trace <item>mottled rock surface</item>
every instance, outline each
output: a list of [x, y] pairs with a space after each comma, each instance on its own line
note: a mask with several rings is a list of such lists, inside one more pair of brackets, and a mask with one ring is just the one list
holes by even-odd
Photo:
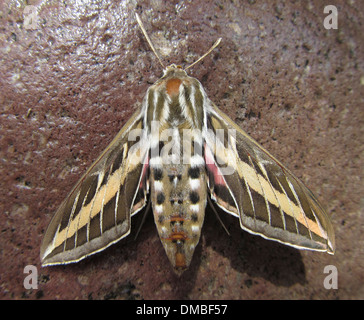
[[[338, 11], [338, 29], [325, 29], [323, 23], [326, 16], [323, 12], [326, 1], [169, 1], [95, 1], [87, 5], [74, 1], [29, 2], [27, 7], [19, 1], [3, 1], [0, 5], [0, 136], [1, 140], [0, 225], [0, 299], [324, 299], [341, 299], [364, 298], [363, 250], [364, 206], [363, 168], [364, 156], [364, 68], [363, 18], [364, 5], [362, 1], [335, 1]], [[190, 64], [208, 49], [218, 37], [224, 38], [220, 47], [188, 72], [201, 81], [211, 99], [246, 131], [292, 170], [318, 197], [331, 215], [336, 234], [337, 250], [335, 256], [296, 250], [241, 231], [237, 219], [220, 213], [232, 236], [227, 235], [211, 210], [206, 210], [206, 221], [190, 269], [179, 278], [175, 276], [160, 243], [151, 214], [147, 219], [137, 239], [133, 239], [142, 216], [133, 217], [133, 235], [99, 254], [74, 265], [40, 268], [39, 249], [44, 232], [53, 214], [71, 188], [107, 145], [141, 102], [148, 87], [160, 77], [162, 70], [138, 28], [134, 16], [135, 11], [139, 13], [153, 42], [165, 63]], [[339, 276], [338, 290], [328, 290], [323, 287], [325, 265], [336, 265]], [[24, 289], [25, 265], [36, 265], [39, 275], [39, 289]]]

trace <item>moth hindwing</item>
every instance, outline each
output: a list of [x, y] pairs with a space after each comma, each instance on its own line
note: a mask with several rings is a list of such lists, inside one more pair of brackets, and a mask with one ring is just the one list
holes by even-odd
[[176, 274], [180, 274], [190, 266], [193, 253], [199, 241], [208, 196], [223, 210], [239, 219], [241, 228], [251, 233], [301, 249], [308, 249], [333, 253], [335, 247], [333, 229], [329, 218], [316, 198], [293, 174], [250, 137], [211, 102], [199, 81], [190, 76], [180, 66], [172, 65], [164, 69], [164, 76], [148, 89], [140, 109], [130, 119], [111, 143], [79, 181], [58, 209], [45, 234], [41, 248], [41, 258], [43, 266], [76, 262], [107, 247], [130, 234], [131, 217], [145, 207], [149, 195], [158, 234]]

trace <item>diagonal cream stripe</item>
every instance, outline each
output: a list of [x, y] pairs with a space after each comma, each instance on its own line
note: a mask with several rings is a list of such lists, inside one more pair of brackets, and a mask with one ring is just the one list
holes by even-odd
[[[293, 202], [291, 201], [289, 201], [290, 209], [292, 213], [292, 215], [289, 215], [293, 217], [295, 224], [296, 229], [296, 233], [299, 234], [298, 229], [297, 221], [294, 215], [294, 213], [292, 205]], [[287, 194], [281, 183], [277, 178], [276, 176], [276, 180], [280, 186], [284, 193], [287, 198], [288, 199], [289, 199]]]
[[[67, 238], [71, 237], [80, 229], [89, 223], [102, 209], [103, 203], [108, 203], [115, 195], [118, 191], [121, 183], [121, 176], [122, 172], [125, 168], [121, 167], [117, 170], [109, 177], [107, 185], [103, 185], [102, 187], [98, 189], [95, 195], [93, 200], [86, 206], [81, 208], [79, 212], [69, 224], [68, 228], [61, 231], [57, 234], [54, 244], [54, 249], [60, 245], [67, 240]], [[98, 179], [101, 181], [103, 179]], [[87, 240], [89, 241], [89, 237]]]
[[[257, 173], [257, 172], [254, 166], [252, 159], [250, 155], [248, 155], [249, 160], [250, 162], [250, 166], [253, 170], [260, 185], [260, 189], [261, 191], [260, 193], [263, 197], [265, 201], [267, 211], [268, 215], [268, 224], [271, 225], [271, 213], [269, 203], [270, 202], [265, 193], [265, 189], [264, 189], [261, 181], [261, 175]], [[264, 181], [266, 181], [265, 179]]]
[[[90, 191], [91, 185], [87, 192], [83, 200], [83, 202], [81, 208], [85, 206], [84, 205]], [[79, 232], [76, 232], [75, 237], [75, 248], [77, 244], [78, 233]], [[78, 227], [80, 216], [80, 215], [78, 215], [77, 224], [77, 231], [81, 228]], [[76, 221], [76, 218], [75, 219]]]
[[286, 222], [284, 217], [284, 213], [283, 213], [281, 205], [273, 187], [270, 180], [269, 179], [266, 169], [263, 164], [262, 161], [258, 161], [258, 165], [261, 170], [264, 174], [266, 179], [268, 182], [273, 193], [277, 201], [282, 220], [284, 230], [286, 230]]
[[[298, 206], [289, 199], [286, 194], [274, 189], [274, 193], [268, 181], [264, 177], [257, 173], [255, 171], [251, 166], [243, 161], [239, 158], [237, 158], [237, 169], [239, 176], [244, 178], [251, 188], [262, 196], [266, 198], [269, 202], [278, 207], [281, 205], [282, 210], [288, 215], [292, 216], [294, 218], [300, 223], [308, 228], [312, 232], [313, 232], [323, 238], [327, 238], [327, 235], [322, 233], [322, 231], [315, 221], [307, 219], [303, 210], [300, 206]], [[261, 191], [263, 187], [264, 193]]]
[[256, 225], [256, 215], [254, 203], [250, 189], [249, 185], [245, 177], [245, 175], [243, 175], [243, 179], [245, 183], [249, 197], [252, 205], [254, 217], [254, 221]]
[[[299, 205], [299, 207], [302, 213], [303, 218], [305, 222], [305, 224], [304, 224], [309, 231], [310, 237], [312, 240], [312, 236], [310, 228], [302, 207], [301, 202], [290, 180], [286, 178], [286, 180], [292, 192], [293, 193], [296, 200]], [[317, 228], [317, 224], [315, 222], [315, 224]], [[311, 221], [310, 219], [309, 221]]]

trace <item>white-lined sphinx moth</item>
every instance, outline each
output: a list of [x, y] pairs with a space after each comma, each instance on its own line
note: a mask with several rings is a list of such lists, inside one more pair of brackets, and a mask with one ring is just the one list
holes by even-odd
[[[190, 264], [194, 250], [199, 241], [208, 196], [223, 210], [238, 218], [242, 229], [254, 234], [298, 248], [334, 253], [334, 232], [329, 218], [313, 194], [288, 170], [214, 105], [207, 96], [200, 82], [190, 76], [180, 66], [172, 65], [164, 69], [164, 76], [148, 89], [141, 107], [129, 120], [110, 144], [78, 182], [56, 212], [45, 234], [41, 248], [41, 259], [44, 266], [77, 262], [92, 254], [100, 251], [128, 235], [131, 227], [131, 217], [147, 205], [149, 196], [159, 236], [175, 272], [180, 275]], [[151, 47], [155, 51], [137, 15], [137, 20]], [[213, 50], [220, 43], [220, 38], [215, 44], [201, 59]]]

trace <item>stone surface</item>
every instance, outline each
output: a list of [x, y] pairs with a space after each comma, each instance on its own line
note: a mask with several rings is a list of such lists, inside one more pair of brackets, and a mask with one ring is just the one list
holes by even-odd
[[[3, 1], [0, 5], [0, 83], [0, 135], [1, 139], [0, 226], [0, 299], [345, 299], [364, 298], [363, 252], [364, 202], [363, 172], [364, 152], [364, 82], [363, 19], [364, 3], [360, 1], [336, 1], [340, 28], [327, 30], [323, 26], [325, 1], [186, 1], [110, 1], [94, 1], [87, 5], [79, 1], [51, 1], [41, 4], [28, 0], [28, 8], [20, 1]], [[246, 131], [292, 170], [318, 197], [331, 215], [336, 234], [337, 251], [335, 256], [320, 253], [299, 251], [240, 231], [238, 220], [220, 213], [231, 234], [230, 238], [224, 231], [212, 211], [208, 209], [200, 243], [196, 250], [190, 269], [179, 278], [175, 276], [160, 243], [151, 215], [147, 219], [137, 239], [133, 240], [135, 234], [99, 254], [74, 265], [40, 268], [39, 248], [45, 230], [54, 212], [75, 183], [107, 145], [141, 102], [148, 87], [160, 77], [162, 70], [136, 24], [134, 12], [139, 13], [153, 42], [165, 63], [190, 64], [207, 50], [218, 37], [223, 37], [222, 45], [188, 72], [201, 81], [211, 99]], [[339, 276], [338, 290], [328, 290], [323, 287], [325, 265], [336, 265]], [[25, 265], [36, 265], [39, 275], [39, 289], [24, 289]], [[137, 229], [142, 216], [133, 218], [133, 230]], [[38, 20], [28, 19], [36, 11]]]

